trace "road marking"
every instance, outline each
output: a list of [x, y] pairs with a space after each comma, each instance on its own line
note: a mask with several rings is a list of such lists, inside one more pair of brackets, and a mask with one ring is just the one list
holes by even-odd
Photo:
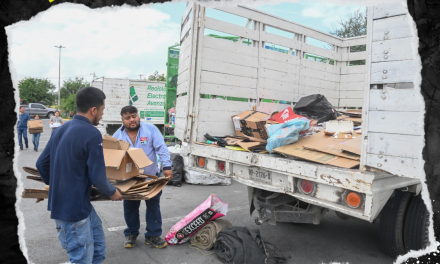
[[[184, 218], [186, 215], [185, 216], [181, 216], [175, 217], [170, 218], [162, 219], [162, 223], [171, 222], [176, 222]], [[244, 206], [243, 206], [231, 208], [228, 209], [228, 212], [239, 211], [249, 208], [249, 207], [250, 206], [246, 205]], [[119, 227], [114, 227], [108, 228], [108, 232], [109, 230], [110, 232], [123, 230], [127, 227], [125, 226], [117, 226]], [[142, 225], [146, 224], [146, 222], [141, 222]]]

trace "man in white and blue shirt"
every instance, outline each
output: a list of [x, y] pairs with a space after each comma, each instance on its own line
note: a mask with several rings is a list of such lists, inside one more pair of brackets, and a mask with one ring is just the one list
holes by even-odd
[[[133, 106], [126, 106], [121, 109], [121, 114], [123, 126], [116, 131], [113, 136], [119, 140], [123, 140], [129, 143], [131, 147], [143, 149], [147, 156], [153, 163], [152, 165], [144, 168], [144, 174], [149, 175], [159, 175], [157, 155], [159, 156], [162, 163], [165, 176], [168, 180], [172, 178], [171, 162], [169, 152], [162, 135], [157, 127], [152, 124], [140, 121], [137, 108]], [[145, 200], [147, 208], [146, 213], [146, 221], [147, 223], [145, 237], [145, 243], [152, 245], [157, 248], [163, 248], [167, 246], [166, 241], [160, 238], [162, 231], [162, 220], [160, 208], [160, 202], [161, 192], [150, 200]], [[129, 248], [133, 247], [139, 232], [140, 225], [139, 210], [141, 201], [137, 200], [123, 200], [124, 210], [124, 216], [127, 226], [124, 232], [126, 239], [124, 247]]]

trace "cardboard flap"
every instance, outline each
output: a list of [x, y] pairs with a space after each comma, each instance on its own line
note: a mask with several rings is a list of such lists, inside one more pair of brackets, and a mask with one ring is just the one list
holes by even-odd
[[314, 141], [303, 145], [303, 148], [311, 150], [314, 150], [346, 158], [356, 160], [360, 160], [360, 156], [350, 153], [345, 153], [341, 150], [341, 146], [346, 143], [352, 140], [353, 139], [335, 139], [332, 137], [330, 137], [323, 135], [320, 137], [314, 137], [315, 139]]
[[119, 149], [118, 144], [118, 140], [116, 138], [106, 135], [103, 137], [103, 141], [102, 145], [104, 149], [112, 149], [117, 150]]
[[258, 142], [238, 142], [237, 144], [242, 148], [250, 152], [253, 152], [251, 151], [253, 147], [259, 146], [261, 145], [265, 145], [264, 143]]
[[134, 149], [129, 149], [127, 152], [131, 158], [138, 168], [142, 168], [147, 167], [153, 164], [151, 161], [142, 149], [138, 148]]
[[110, 168], [114, 168], [118, 169], [120, 165], [122, 160], [124, 157], [126, 152], [122, 150], [112, 149], [108, 149], [104, 148], [103, 150], [104, 154], [105, 166]]
[[32, 120], [28, 121], [29, 130], [30, 129], [36, 129], [43, 128], [42, 120]]
[[309, 137], [301, 138], [296, 142], [292, 144], [279, 147], [273, 150], [276, 152], [288, 155], [315, 162], [327, 165], [331, 165], [344, 168], [352, 168], [357, 166], [361, 163], [359, 161], [345, 158], [330, 154], [318, 151], [304, 149], [303, 146], [311, 144], [318, 138], [322, 138], [324, 133], [320, 132], [313, 135]]
[[119, 140], [118, 143], [118, 149], [126, 151], [130, 149], [130, 144], [128, 142], [121, 140]]
[[131, 180], [123, 181], [119, 181], [112, 185], [115, 187], [119, 189], [121, 193], [124, 193], [128, 191], [132, 186], [136, 184], [137, 180], [135, 179], [129, 179]]
[[359, 135], [357, 136], [351, 140], [347, 141], [342, 144], [341, 145], [341, 150], [345, 151], [359, 155], [361, 155], [361, 148], [362, 140], [362, 136]]

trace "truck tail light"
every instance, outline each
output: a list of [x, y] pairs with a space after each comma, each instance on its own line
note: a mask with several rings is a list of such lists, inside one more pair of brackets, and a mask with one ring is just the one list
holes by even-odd
[[362, 203], [362, 196], [359, 194], [355, 192], [347, 192], [344, 198], [345, 204], [349, 207], [355, 209], [360, 207]]
[[205, 158], [201, 157], [198, 157], [196, 161], [197, 162], [197, 166], [203, 168], [205, 167], [206, 161], [205, 163]]
[[225, 170], [225, 162], [223, 161], [218, 161], [218, 169], [220, 172], [224, 172]]
[[297, 186], [300, 192], [304, 194], [309, 195], [313, 193], [315, 189], [315, 186], [313, 182], [306, 180], [301, 179], [297, 181]]

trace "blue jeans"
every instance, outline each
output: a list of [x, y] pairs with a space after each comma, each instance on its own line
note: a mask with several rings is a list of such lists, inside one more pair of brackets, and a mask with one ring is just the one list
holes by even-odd
[[32, 134], [32, 142], [34, 146], [34, 149], [38, 149], [39, 145], [39, 141], [41, 133], [34, 133], [36, 134]]
[[94, 263], [92, 264], [102, 263], [105, 259], [107, 249], [106, 248], [105, 238], [101, 220], [97, 214], [93, 207], [90, 214], [87, 218], [77, 222], [66, 222], [58, 220], [55, 220], [58, 237], [61, 245], [66, 251], [69, 257], [69, 263], [87, 264]]
[[21, 147], [23, 147], [22, 138], [23, 136], [26, 145], [28, 145], [27, 128], [27, 127], [22, 128], [18, 127], [17, 129], [18, 133], [19, 145]]
[[[145, 201], [147, 207], [146, 214], [146, 229], [145, 238], [150, 237], [161, 236], [162, 232], [162, 218], [160, 208], [160, 199], [162, 191], [151, 199]], [[124, 212], [124, 216], [127, 227], [124, 231], [125, 236], [133, 235], [139, 235], [140, 223], [139, 209], [141, 202], [140, 200], [123, 200]]]

